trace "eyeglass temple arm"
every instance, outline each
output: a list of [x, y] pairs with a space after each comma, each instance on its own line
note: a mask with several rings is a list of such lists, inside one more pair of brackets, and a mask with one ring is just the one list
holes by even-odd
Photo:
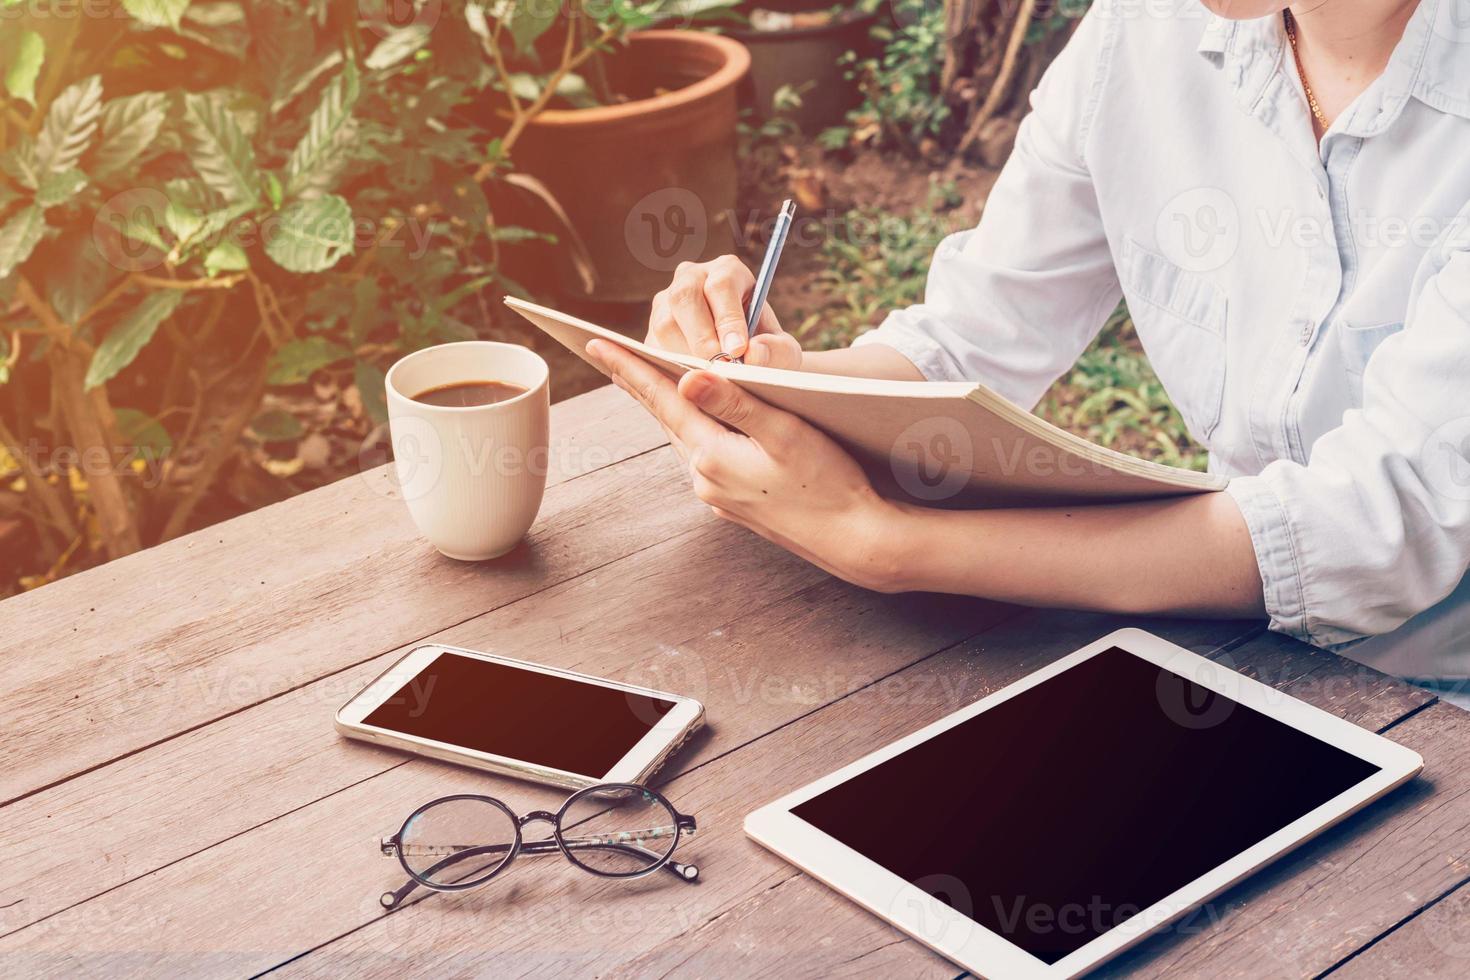
[[[460, 860], [507, 850], [510, 845], [499, 844], [470, 848], [456, 853], [435, 864], [425, 872], [426, 877]], [[635, 853], [644, 857], [659, 857], [656, 853], [636, 845], [624, 843], [568, 841], [568, 846], [574, 849], [593, 849], [600, 848]], [[396, 890], [384, 892], [380, 896], [380, 903], [384, 909], [391, 911], [397, 908], [410, 894], [422, 885], [417, 880], [410, 878]], [[661, 867], [682, 881], [693, 884], [698, 880], [698, 867], [668, 859]], [[541, 856], [561, 853], [555, 839], [525, 843], [519, 854], [530, 856]], [[391, 856], [398, 845], [396, 839], [381, 840], [380, 847], [384, 855]], [[691, 817], [685, 832], [690, 834], [694, 830]]]

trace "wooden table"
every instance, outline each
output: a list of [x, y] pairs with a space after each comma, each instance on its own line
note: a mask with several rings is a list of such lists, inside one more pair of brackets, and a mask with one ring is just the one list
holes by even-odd
[[[382, 468], [0, 603], [0, 973], [84, 975], [457, 975], [955, 975], [959, 970], [743, 838], [740, 824], [747, 811], [1004, 685], [1120, 625], [1122, 620], [931, 596], [878, 597], [843, 584], [707, 512], [695, 499], [661, 431], [623, 394], [605, 387], [554, 409], [551, 487], [530, 540], [505, 560], [471, 566], [441, 558], [418, 537]], [[427, 638], [693, 694], [707, 703], [709, 725], [662, 773], [664, 790], [701, 825], [686, 854], [703, 872], [694, 888], [658, 876], [633, 883], [602, 882], [565, 865], [522, 866], [496, 885], [461, 896], [432, 896], [388, 916], [376, 898], [401, 877], [374, 847], [417, 804], [450, 791], [494, 792], [523, 811], [560, 802], [562, 793], [342, 740], [331, 727], [334, 709], [405, 650]], [[1109, 966], [1110, 973], [1382, 976], [1396, 969], [1464, 976], [1470, 969], [1470, 715], [1426, 692], [1239, 622], [1133, 621], [1422, 752], [1424, 777]]]

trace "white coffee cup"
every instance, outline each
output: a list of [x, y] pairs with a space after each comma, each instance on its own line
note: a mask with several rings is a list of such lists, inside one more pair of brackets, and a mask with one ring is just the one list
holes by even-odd
[[[498, 557], [513, 549], [530, 528], [539, 509], [545, 488], [549, 434], [549, 371], [544, 359], [523, 346], [487, 341], [468, 341], [426, 348], [401, 358], [386, 374], [387, 403], [398, 484], [416, 526], [442, 554], [458, 560], [475, 561]], [[416, 401], [414, 397], [432, 389], [463, 382], [505, 382], [527, 390], [503, 401], [467, 407], [446, 407]]]

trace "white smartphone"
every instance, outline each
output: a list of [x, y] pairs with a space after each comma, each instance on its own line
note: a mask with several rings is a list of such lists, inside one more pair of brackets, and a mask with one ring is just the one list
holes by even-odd
[[644, 782], [703, 722], [704, 707], [698, 700], [508, 658], [442, 645], [423, 645], [409, 652], [336, 712], [336, 728], [346, 736], [476, 768], [574, 789], [606, 782]]

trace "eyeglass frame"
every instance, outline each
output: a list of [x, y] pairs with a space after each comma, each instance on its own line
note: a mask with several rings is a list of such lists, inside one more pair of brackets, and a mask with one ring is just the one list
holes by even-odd
[[[535, 810], [520, 816], [500, 799], [480, 794], [452, 794], [428, 801], [411, 812], [397, 832], [378, 841], [382, 856], [396, 857], [410, 880], [395, 890], [383, 892], [378, 899], [385, 910], [393, 911], [418, 887], [440, 892], [462, 892], [483, 886], [502, 873], [523, 853], [533, 857], [559, 853], [577, 868], [598, 877], [622, 880], [642, 878], [664, 869], [686, 883], [697, 883], [699, 873], [698, 866], [674, 861], [673, 854], [684, 836], [694, 836], [698, 824], [693, 816], [680, 813], [667, 798], [652, 788], [637, 783], [603, 783], [585, 787], [570, 795], [557, 811]], [[578, 860], [564, 841], [561, 821], [573, 803], [598, 790], [631, 790], [647, 794], [664, 806], [674, 818], [672, 843], [666, 852], [647, 868], [629, 872], [610, 872], [598, 870]], [[403, 850], [403, 838], [414, 820], [432, 807], [460, 800], [473, 800], [495, 806], [509, 819], [516, 835], [500, 863], [484, 877], [468, 882], [447, 884], [431, 882], [410, 868]], [[552, 823], [552, 838], [525, 843], [522, 831], [525, 826], [538, 820]], [[646, 856], [654, 853], [633, 843], [609, 841], [586, 846], [640, 851]], [[481, 853], [503, 845], [480, 845], [474, 849]], [[468, 855], [459, 851], [451, 859]]]

